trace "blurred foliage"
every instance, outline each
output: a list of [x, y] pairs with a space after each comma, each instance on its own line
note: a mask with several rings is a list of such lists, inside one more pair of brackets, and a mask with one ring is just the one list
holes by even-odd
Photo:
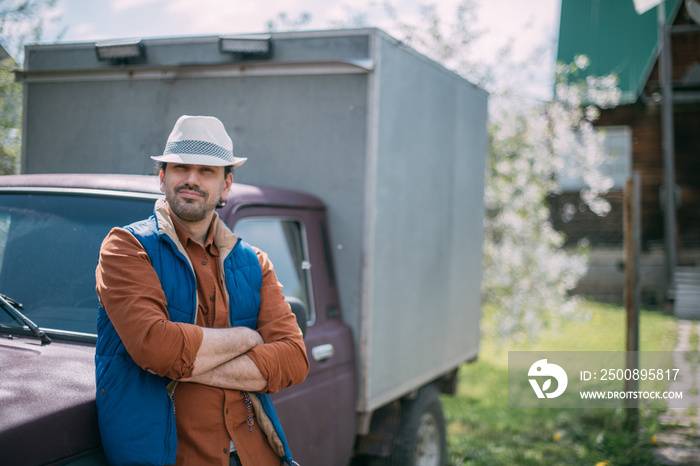
[[22, 97], [22, 87], [20, 83], [15, 82], [13, 70], [17, 66], [10, 57], [0, 62], [0, 175], [17, 173], [19, 169], [19, 162], [21, 142], [20, 136]]
[[14, 71], [19, 65], [16, 61], [21, 61], [23, 45], [29, 41], [37, 41], [41, 38], [46, 20], [50, 20], [50, 14], [57, 0], [0, 0], [0, 43], [8, 56], [0, 58], [0, 175], [12, 174], [19, 172], [21, 145], [22, 89], [22, 84], [15, 82]]
[[2, 45], [11, 56], [19, 60], [21, 57], [24, 44], [31, 41], [39, 41], [42, 37], [46, 22], [56, 18], [51, 18], [58, 0], [0, 0], [0, 38], [2, 38]]
[[568, 295], [587, 270], [588, 247], [585, 243], [573, 250], [562, 249], [566, 237], [554, 229], [551, 223], [548, 196], [559, 191], [558, 176], [581, 177], [585, 184], [580, 196], [591, 210], [599, 215], [606, 215], [611, 207], [603, 197], [612, 186], [612, 179], [601, 174], [599, 168], [609, 155], [604, 148], [604, 134], [593, 127], [601, 109], [614, 106], [620, 95], [615, 76], [583, 83], [567, 78], [573, 67], [558, 66], [556, 78], [556, 91], [552, 100], [544, 102], [527, 99], [511, 90], [504, 90], [492, 95], [489, 117], [490, 151], [487, 165], [485, 199], [486, 204], [483, 290], [485, 301], [494, 305], [501, 313], [496, 327], [486, 328], [504, 337], [534, 337], [543, 329], [560, 324], [563, 319], [579, 320], [585, 317], [578, 304], [578, 299]]

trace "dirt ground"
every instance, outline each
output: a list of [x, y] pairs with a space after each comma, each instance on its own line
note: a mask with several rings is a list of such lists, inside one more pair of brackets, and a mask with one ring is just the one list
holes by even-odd
[[[664, 427], [657, 435], [657, 442], [658, 448], [654, 454], [660, 465], [700, 465], [700, 369], [697, 364], [679, 357], [675, 364], [681, 369], [680, 374], [688, 374], [670, 386], [669, 390], [678, 391], [683, 390], [684, 404], [691, 407], [670, 409], [660, 417], [660, 421]], [[696, 321], [679, 319], [679, 337], [675, 355], [692, 351], [691, 344], [691, 337]], [[700, 344], [694, 349], [700, 352]], [[691, 403], [685, 402], [687, 397]]]

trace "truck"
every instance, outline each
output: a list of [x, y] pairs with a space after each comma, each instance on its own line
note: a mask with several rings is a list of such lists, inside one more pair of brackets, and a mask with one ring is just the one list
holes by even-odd
[[[234, 140], [234, 153], [249, 160], [233, 174], [236, 186], [220, 216], [242, 238], [268, 252], [304, 333], [311, 366], [306, 381], [273, 396], [295, 459], [302, 465], [412, 464], [446, 464], [446, 426], [439, 393], [455, 393], [459, 366], [478, 357], [488, 95], [485, 91], [378, 29], [163, 38], [34, 45], [26, 47], [24, 67], [16, 73], [24, 88], [22, 175], [0, 177], [0, 230], [2, 261], [0, 272], [0, 306], [15, 317], [0, 320], [0, 331], [20, 340], [50, 338], [52, 343], [32, 347], [41, 354], [66, 342], [81, 347], [64, 351], [67, 359], [94, 351], [94, 268], [101, 239], [111, 227], [149, 216], [147, 205], [160, 195], [149, 156], [159, 154], [176, 119], [185, 113], [218, 116]], [[39, 282], [10, 259], [23, 257], [13, 231], [13, 207], [6, 197], [29, 196], [19, 212], [43, 206], [42, 196], [69, 197], [62, 209], [28, 216], [38, 224], [77, 219], [72, 231], [95, 226], [95, 235], [65, 234], [75, 242], [61, 246], [46, 240], [46, 250], [30, 252], [41, 266], [29, 269], [45, 278]], [[29, 465], [99, 458], [99, 438], [81, 434], [82, 442], [67, 432], [62, 459], [42, 457]], [[39, 430], [45, 445], [51, 429], [26, 429], [42, 421], [17, 415], [14, 424], [0, 427], [0, 450]], [[82, 432], [94, 430], [94, 382], [84, 376], [89, 369], [77, 364], [83, 379], [73, 398], [81, 400]], [[55, 297], [45, 297], [58, 314], [74, 316], [70, 324], [51, 315], [39, 301], [36, 283], [59, 282]], [[45, 418], [59, 416], [70, 407], [70, 399], [61, 406], [39, 410]], [[72, 203], [82, 203], [99, 200], [89, 216], [76, 213]], [[2, 367], [13, 364], [5, 349], [7, 341], [0, 345]], [[82, 259], [64, 252], [81, 248], [93, 251]], [[121, 209], [108, 206], [117, 200], [141, 206]], [[79, 296], [58, 297], [69, 289]], [[18, 391], [24, 369], [17, 369]], [[3, 378], [0, 393], [9, 389]]]

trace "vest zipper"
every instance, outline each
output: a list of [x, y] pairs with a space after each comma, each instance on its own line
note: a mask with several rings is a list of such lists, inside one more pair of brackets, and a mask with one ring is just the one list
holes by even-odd
[[171, 380], [166, 387], [166, 391], [167, 391], [173, 403], [173, 414], [175, 414], [176, 410], [176, 399], [175, 394], [178, 383], [178, 381], [176, 380]]

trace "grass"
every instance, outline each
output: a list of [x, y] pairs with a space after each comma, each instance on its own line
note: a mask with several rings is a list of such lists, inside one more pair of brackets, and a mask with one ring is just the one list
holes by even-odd
[[[567, 323], [557, 330], [542, 334], [536, 344], [500, 345], [488, 339], [482, 341], [479, 360], [460, 369], [460, 382], [457, 396], [443, 397], [448, 426], [449, 465], [576, 465], [656, 465], [651, 454], [657, 433], [662, 428], [657, 421], [660, 409], [638, 409], [639, 427], [636, 435], [626, 427], [626, 412], [621, 409], [520, 409], [508, 408], [508, 350], [577, 351], [623, 351], [625, 347], [625, 313], [622, 307], [586, 302], [585, 307], [590, 317], [586, 323]], [[673, 317], [656, 312], [643, 311], [640, 320], [640, 346], [642, 351], [670, 351], [674, 349], [676, 334], [676, 321]], [[490, 317], [487, 309], [484, 318]]]

